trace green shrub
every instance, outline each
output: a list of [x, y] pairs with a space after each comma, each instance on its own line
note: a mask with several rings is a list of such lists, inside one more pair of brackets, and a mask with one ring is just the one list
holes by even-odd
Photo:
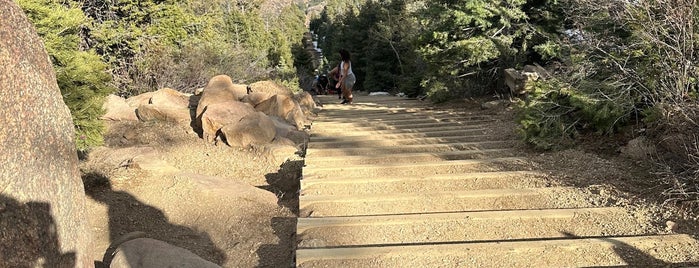
[[525, 100], [519, 102], [519, 112], [517, 121], [520, 125], [520, 131], [526, 141], [542, 149], [550, 149], [554, 147], [564, 146], [569, 143], [582, 132], [600, 134], [608, 134], [613, 132], [627, 121], [633, 106], [631, 101], [623, 98], [611, 99], [601, 91], [588, 89], [584, 91], [573, 87], [559, 80], [553, 79], [552, 80], [531, 82], [528, 88], [529, 94]]
[[80, 31], [89, 25], [89, 21], [78, 7], [77, 3], [70, 1], [36, 0], [19, 0], [18, 4], [22, 7], [42, 38], [55, 69], [57, 82], [62, 94], [64, 101], [69, 108], [75, 125], [76, 145], [79, 150], [85, 150], [103, 143], [104, 125], [99, 118], [104, 113], [102, 106], [105, 97], [115, 90], [109, 85], [111, 77], [106, 71], [106, 66], [95, 52], [81, 50], [80, 43]]

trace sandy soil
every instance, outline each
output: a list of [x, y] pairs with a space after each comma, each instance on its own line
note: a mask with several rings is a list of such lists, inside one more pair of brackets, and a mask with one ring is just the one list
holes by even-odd
[[[221, 177], [251, 185], [274, 193], [279, 199], [277, 208], [241, 202], [233, 215], [239, 226], [238, 231], [229, 233], [227, 239], [238, 241], [234, 251], [221, 252], [210, 237], [195, 226], [185, 226], [171, 222], [165, 217], [152, 218], [152, 215], [164, 215], [162, 209], [133, 199], [127, 199], [108, 186], [118, 184], [145, 183], [149, 175], [140, 170], [110, 165], [89, 158], [81, 164], [86, 190], [91, 196], [90, 213], [98, 250], [101, 254], [119, 232], [142, 229], [153, 230], [148, 236], [183, 247], [208, 260], [227, 267], [288, 267], [292, 264], [296, 240], [295, 231], [298, 208], [298, 181], [303, 163], [302, 158], [275, 151], [263, 148], [239, 149], [222, 145], [214, 146], [206, 144], [187, 126], [158, 123], [137, 123], [112, 123], [105, 145], [111, 149], [144, 146], [154, 147], [164, 161], [180, 170], [200, 174]], [[623, 157], [607, 147], [616, 147], [620, 142], [612, 137], [606, 143], [600, 138], [572, 149], [555, 152], [538, 152], [521, 143], [514, 147], [529, 156], [533, 169], [550, 171], [550, 175], [543, 184], [580, 187], [580, 196], [573, 196], [570, 200], [582, 200], [598, 206], [622, 206], [630, 209], [640, 219], [649, 219], [642, 228], [665, 233], [666, 220], [677, 222], [677, 233], [699, 234], [694, 212], [664, 203], [658, 198], [660, 190], [653, 187], [655, 179], [646, 165]], [[503, 139], [517, 138], [513, 109], [507, 107], [484, 110], [480, 109], [481, 99], [457, 101], [431, 107], [438, 110], [442, 109], [490, 116], [499, 120], [491, 126], [493, 135], [501, 135]], [[100, 261], [101, 255], [94, 258]]]

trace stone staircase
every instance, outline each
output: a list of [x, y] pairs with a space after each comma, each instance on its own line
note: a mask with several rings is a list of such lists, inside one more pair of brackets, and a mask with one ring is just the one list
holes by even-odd
[[[297, 267], [496, 267], [687, 266], [699, 263], [699, 241], [688, 235], [652, 233], [624, 207], [595, 207], [579, 188], [551, 186], [544, 171], [536, 170], [523, 153], [514, 148], [520, 141], [490, 129], [495, 120], [483, 114], [432, 110], [422, 102], [394, 97], [360, 97], [351, 105], [327, 104], [312, 126], [310, 143], [307, 150], [299, 200], [296, 260]], [[332, 96], [321, 96], [321, 102], [338, 103]]]

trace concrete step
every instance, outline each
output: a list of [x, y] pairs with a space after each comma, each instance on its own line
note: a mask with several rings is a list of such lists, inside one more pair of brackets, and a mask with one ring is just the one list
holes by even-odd
[[473, 172], [506, 171], [511, 171], [526, 170], [529, 166], [529, 162], [525, 158], [511, 157], [505, 158], [497, 158], [447, 161], [434, 162], [414, 164], [396, 163], [367, 165], [345, 165], [337, 167], [318, 167], [308, 166], [304, 168], [303, 173], [304, 178], [320, 179], [329, 178], [355, 178], [378, 177], [392, 176], [397, 177], [422, 176], [430, 176], [444, 174], [463, 174]]
[[501, 141], [467, 142], [450, 143], [442, 144], [422, 144], [399, 146], [386, 146], [347, 148], [335, 148], [329, 149], [313, 148], [309, 148], [306, 153], [306, 158], [315, 157], [344, 156], [363, 155], [363, 156], [389, 154], [406, 153], [428, 153], [471, 150], [504, 149], [515, 147], [520, 141], [514, 140], [503, 140]]
[[310, 178], [301, 179], [301, 196], [315, 195], [320, 196], [341, 195], [342, 196], [368, 194], [372, 195], [379, 194], [436, 192], [444, 192], [454, 189], [458, 189], [462, 191], [469, 190], [504, 189], [542, 188], [552, 186], [544, 179], [546, 175], [540, 172], [522, 171], [517, 171], [501, 172], [487, 172], [429, 176], [397, 177], [393, 176], [379, 177], [363, 177], [359, 178], [353, 177], [343, 177], [316, 179]]
[[436, 192], [377, 194], [354, 195], [342, 196], [335, 195], [319, 196], [308, 195], [299, 197], [300, 217], [362, 216], [377, 215], [432, 213], [502, 210], [544, 209], [553, 208], [578, 208], [591, 207], [592, 203], [581, 197], [585, 194], [573, 188], [562, 187], [544, 188], [508, 189]]
[[309, 249], [298, 249], [296, 255], [296, 265], [303, 268], [320, 267], [591, 267], [614, 266], [646, 267], [655, 266], [686, 267], [699, 263], [699, 241], [687, 235], [657, 235], [651, 236], [603, 237], [594, 238], [517, 241], [506, 242], [499, 241], [476, 243], [423, 244], [399, 246], [379, 246]]
[[[496, 158], [513, 157], [517, 156], [518, 152], [511, 149], [486, 149], [484, 150], [475, 150], [455, 151], [427, 153], [381, 154], [376, 155], [346, 156], [314, 157], [305, 159], [305, 165], [308, 167], [338, 167], [346, 165], [365, 165], [409, 163], [416, 164], [430, 162], [443, 161], [462, 160], [479, 159]], [[348, 148], [351, 146], [340, 146], [340, 148]], [[382, 146], [391, 146], [391, 144], [382, 144]], [[357, 147], [366, 147], [358, 145]]]
[[355, 246], [413, 244], [427, 243], [501, 241], [528, 239], [548, 239], [552, 238], [639, 235], [647, 234], [647, 230], [641, 227], [634, 217], [621, 208], [577, 208], [573, 209], [557, 209], [502, 211], [493, 211], [400, 215], [344, 217], [309, 218], [299, 218], [297, 225], [298, 248], [332, 247]]

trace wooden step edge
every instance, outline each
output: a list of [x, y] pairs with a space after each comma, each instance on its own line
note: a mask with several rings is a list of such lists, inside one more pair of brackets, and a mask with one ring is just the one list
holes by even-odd
[[491, 129], [487, 128], [476, 128], [472, 129], [468, 129], [446, 130], [433, 130], [425, 131], [406, 129], [384, 130], [362, 130], [356, 131], [348, 128], [345, 132], [315, 132], [311, 131], [311, 137], [315, 137], [321, 134], [332, 134], [336, 133], [353, 134], [351, 135], [343, 135], [349, 137], [355, 136], [378, 135], [384, 135], [407, 134], [420, 134], [429, 135], [450, 133], [473, 132], [481, 132], [486, 133]]
[[320, 144], [327, 143], [349, 142], [358, 141], [379, 141], [389, 139], [392, 141], [409, 140], [415, 140], [415, 139], [428, 141], [432, 140], [447, 139], [455, 139], [478, 138], [489, 138], [493, 135], [481, 134], [459, 135], [440, 137], [431, 137], [422, 135], [419, 133], [406, 133], [404, 134], [388, 134], [376, 136], [314, 136], [310, 137], [309, 144], [320, 143]]
[[[377, 154], [365, 156], [361, 155], [337, 156], [321, 156], [309, 158], [306, 158], [306, 163], [321, 163], [325, 161], [359, 160], [364, 159], [370, 160], [374, 159], [393, 158], [431, 157], [461, 156], [476, 154], [501, 153], [502, 152], [515, 152], [515, 150], [508, 148], [499, 148], [495, 149], [469, 150], [454, 151], [414, 153], [395, 153]], [[311, 149], [329, 149], [327, 148], [308, 148]], [[443, 160], [447, 162], [452, 160]], [[307, 164], [308, 167], [311, 164]]]
[[[426, 147], [430, 148], [439, 147], [463, 147], [484, 145], [495, 144], [507, 144], [515, 142], [519, 142], [519, 140], [496, 140], [492, 141], [465, 142], [448, 143], [436, 144], [423, 144], [407, 145], [399, 146], [401, 148], [410, 148], [412, 149]], [[379, 151], [383, 149], [393, 149], [397, 147], [397, 146], [374, 146], [372, 147], [343, 148], [309, 148], [306, 153], [306, 157], [312, 156], [313, 152], [330, 151], [334, 151], [341, 150], [339, 151], [358, 150], [370, 150], [374, 149]]]
[[408, 133], [423, 132], [435, 132], [431, 130], [446, 131], [455, 131], [459, 130], [468, 131], [474, 131], [487, 129], [488, 125], [480, 124], [475, 125], [467, 125], [433, 126], [424, 126], [424, 127], [408, 125], [402, 126], [337, 126], [318, 128], [315, 129], [311, 128], [311, 133], [344, 133], [348, 131], [357, 132], [388, 131], [399, 131]]
[[415, 214], [382, 215], [368, 216], [321, 217], [323, 218], [303, 217], [297, 219], [297, 234], [301, 234], [307, 230], [317, 228], [323, 228], [347, 226], [371, 226], [393, 224], [409, 224], [429, 221], [432, 222], [451, 221], [455, 219], [467, 219], [470, 221], [483, 221], [525, 219], [552, 219], [573, 218], [582, 214], [611, 215], [617, 215], [626, 214], [626, 210], [619, 207], [602, 207], [598, 208], [576, 208], [554, 209], [511, 210], [507, 211], [487, 211], [465, 212], [441, 213]]
[[432, 137], [423, 135], [420, 133], [404, 133], [402, 134], [384, 134], [376, 136], [311, 136], [309, 140], [310, 144], [317, 143], [349, 142], [358, 141], [377, 141], [389, 139], [390, 140], [412, 140], [416, 139], [420, 140], [441, 139], [449, 138], [450, 139], [460, 139], [488, 137], [492, 138], [492, 135], [478, 133], [459, 135], [455, 135], [439, 137]]
[[[481, 242], [469, 243], [430, 244], [422, 245], [379, 246], [361, 247], [296, 249], [296, 262], [297, 266], [309, 261], [324, 260], [360, 259], [378, 258], [389, 255], [393, 257], [400, 256], [405, 256], [417, 254], [421, 256], [459, 256], [480, 249], [501, 249], [511, 252], [528, 252], [536, 248], [547, 249], [554, 248], [564, 251], [569, 251], [584, 248], [611, 248], [618, 245], [626, 245], [632, 249], [644, 244], [656, 244], [660, 243], [673, 244], [679, 244], [697, 247], [699, 242], [690, 236], [682, 234], [674, 234], [670, 235], [655, 235], [620, 237], [587, 238], [579, 239], [558, 239], [515, 241]], [[620, 263], [617, 265], [628, 265], [628, 263]], [[535, 259], [542, 256], [530, 256]]]
[[372, 122], [368, 123], [364, 122], [335, 122], [313, 121], [311, 125], [311, 129], [318, 128], [326, 129], [329, 128], [337, 128], [358, 127], [362, 128], [377, 127], [412, 127], [417, 128], [440, 127], [450, 127], [462, 126], [466, 127], [481, 126], [494, 122], [494, 120], [473, 120], [462, 122], [464, 121], [442, 121], [439, 119], [433, 119], [428, 118], [424, 119], [417, 119], [414, 121], [431, 121], [429, 122], [422, 122], [416, 123], [412, 120], [403, 122]]
[[544, 188], [501, 189], [472, 190], [466, 191], [447, 191], [439, 192], [407, 193], [378, 194], [360, 195], [323, 195], [299, 196], [299, 209], [302, 210], [307, 206], [320, 202], [327, 203], [367, 202], [378, 201], [406, 201], [418, 199], [441, 198], [487, 198], [513, 196], [526, 196], [548, 194], [553, 191], [571, 191], [577, 189], [574, 187], [548, 187]]
[[398, 168], [405, 167], [403, 168], [427, 167], [437, 167], [461, 165], [472, 165], [487, 164], [509, 162], [527, 162], [528, 160], [523, 157], [499, 157], [501, 158], [478, 159], [453, 160], [445, 161], [440, 161], [416, 164], [414, 163], [393, 163], [370, 165], [347, 165], [340, 167], [304, 167], [304, 174], [310, 174], [307, 176], [313, 176], [313, 172], [327, 172], [356, 169], [360, 170], [364, 170], [372, 168]]
[[319, 179], [314, 178], [311, 176], [301, 178], [301, 189], [304, 189], [305, 187], [319, 184], [354, 184], [373, 183], [406, 182], [431, 181], [435, 182], [444, 181], [477, 179], [486, 179], [504, 177], [543, 177], [548, 175], [541, 171], [494, 171], [492, 172], [473, 172], [462, 174], [445, 174], [426, 176], [402, 177], [365, 177], [359, 178], [355, 177], [347, 178], [338, 177]]

